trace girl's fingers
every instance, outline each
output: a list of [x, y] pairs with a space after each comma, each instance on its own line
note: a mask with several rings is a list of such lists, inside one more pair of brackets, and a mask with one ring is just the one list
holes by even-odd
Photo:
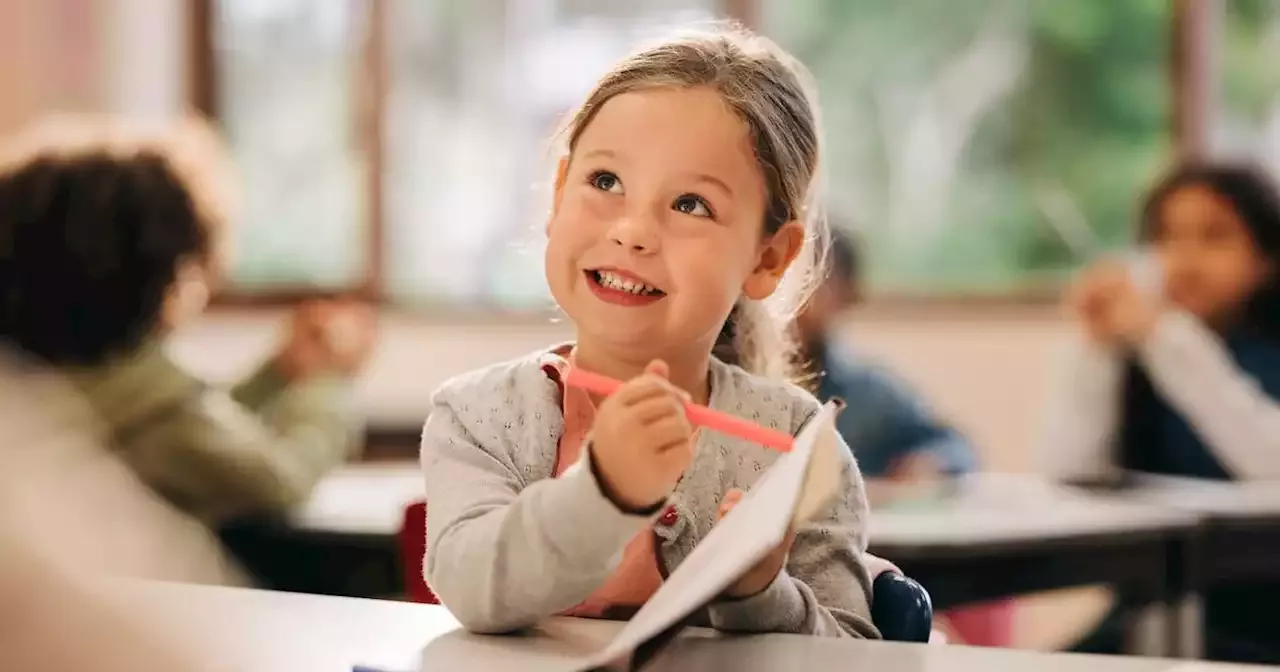
[[637, 401], [630, 405], [630, 410], [634, 419], [642, 425], [652, 425], [665, 420], [675, 418], [682, 418], [684, 414], [681, 406], [667, 395], [655, 395]]
[[662, 360], [652, 360], [645, 368], [645, 373], [655, 375], [664, 379], [668, 377], [669, 372], [668, 365]]
[[788, 528], [788, 531], [784, 539], [779, 548], [785, 553], [789, 551], [796, 539], [797, 535], [797, 531], [794, 526]]
[[664, 395], [671, 395], [673, 389], [670, 383], [660, 377], [650, 374], [644, 374], [621, 386], [617, 392], [609, 398], [617, 403], [626, 406], [633, 405], [647, 399]]
[[692, 432], [689, 423], [682, 413], [676, 413], [671, 415], [657, 419], [644, 427], [643, 431], [649, 434], [661, 454], [670, 450], [688, 447], [690, 437]]
[[743, 495], [743, 491], [734, 487], [728, 491], [722, 499], [719, 508], [719, 517], [722, 518], [728, 514], [739, 502]]

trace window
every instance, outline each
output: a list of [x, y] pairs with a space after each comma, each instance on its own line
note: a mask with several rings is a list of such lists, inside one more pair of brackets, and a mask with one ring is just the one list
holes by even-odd
[[[1068, 271], [1098, 252], [1127, 242], [1140, 194], [1175, 148], [1173, 125], [1183, 101], [1173, 90], [1177, 13], [1192, 0], [967, 0], [656, 0], [640, 3], [623, 0], [200, 0], [204, 49], [196, 58], [205, 104], [221, 118], [245, 176], [249, 210], [239, 234], [240, 254], [231, 275], [238, 291], [258, 293], [313, 287], [328, 290], [363, 288], [402, 304], [482, 310], [534, 310], [549, 306], [541, 270], [541, 240], [552, 161], [548, 143], [552, 131], [608, 64], [640, 41], [669, 27], [725, 14], [741, 17], [798, 55], [815, 72], [824, 106], [829, 211], [837, 224], [856, 228], [866, 242], [873, 288], [890, 295], [1000, 295], [1054, 287]], [[1258, 137], [1280, 136], [1274, 110], [1280, 86], [1272, 71], [1280, 23], [1269, 0], [1231, 0], [1226, 19], [1228, 89], [1216, 135], [1256, 145]]]
[[1213, 146], [1226, 154], [1248, 156], [1263, 163], [1273, 171], [1280, 171], [1280, 70], [1275, 65], [1280, 62], [1280, 4], [1272, 0], [1228, 0], [1223, 17], [1218, 98], [1214, 117]]
[[245, 213], [237, 228], [237, 252], [229, 275], [237, 290], [306, 287], [338, 289], [357, 284], [365, 271], [366, 151], [360, 139], [356, 91], [364, 16], [363, 0], [218, 0], [208, 18], [215, 71], [217, 114], [229, 141], [244, 185]]
[[543, 278], [541, 240], [554, 159], [548, 142], [561, 119], [581, 101], [599, 76], [638, 41], [682, 23], [713, 18], [713, 3], [694, 0], [632, 1], [489, 0], [485, 2], [389, 0], [390, 82], [387, 101], [386, 215], [385, 219], [387, 290], [396, 300], [421, 304], [448, 303], [518, 309], [550, 305]]
[[858, 228], [868, 247], [868, 270], [877, 289], [906, 293], [984, 293], [1013, 291], [1048, 284], [1098, 250], [1127, 240], [1136, 200], [1168, 153], [1170, 95], [1168, 87], [1170, 4], [1164, 0], [1114, 2], [1038, 0], [896, 0], [766, 0], [763, 27], [813, 69], [822, 99], [827, 142], [828, 206], [833, 222]]

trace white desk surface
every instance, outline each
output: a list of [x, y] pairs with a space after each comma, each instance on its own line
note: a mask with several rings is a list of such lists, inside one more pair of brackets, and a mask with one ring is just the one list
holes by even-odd
[[1220, 518], [1272, 516], [1280, 519], [1280, 484], [1273, 482], [1225, 482], [1150, 475], [1135, 475], [1136, 487], [1122, 494], [1121, 498]]
[[346, 465], [336, 470], [320, 482], [309, 500], [291, 516], [289, 522], [295, 528], [308, 531], [389, 536], [397, 535], [402, 525], [404, 510], [410, 503], [424, 498], [424, 478], [417, 462], [374, 463]]
[[[1091, 495], [1052, 486], [1037, 479], [1014, 475], [980, 474], [967, 479], [958, 498], [929, 508], [907, 510], [875, 509], [871, 515], [872, 543], [890, 545], [961, 545], [1053, 540], [1092, 534], [1160, 530], [1193, 524], [1196, 516], [1190, 512], [1166, 506]], [[291, 525], [303, 531], [390, 536], [398, 534], [405, 506], [423, 497], [423, 479], [416, 463], [374, 464], [344, 466], [321, 482], [309, 502], [292, 516]]]
[[1194, 525], [1199, 517], [1193, 513], [1150, 503], [1097, 496], [1052, 484], [1042, 479], [1024, 475], [982, 473], [963, 478], [954, 497], [933, 505], [921, 505], [905, 509], [875, 508], [871, 516], [871, 539], [873, 544], [900, 546], [917, 545], [946, 546], [1064, 540], [1087, 535], [1161, 531]]
[[[129, 584], [125, 589], [134, 612], [150, 614], [164, 631], [200, 647], [216, 666], [248, 672], [350, 672], [356, 664], [396, 671], [426, 670], [530, 671], [563, 669], [563, 654], [607, 640], [617, 624], [553, 618], [546, 630], [560, 635], [556, 640], [533, 637], [482, 637], [464, 634], [443, 607], [393, 602], [237, 589], [163, 584]], [[703, 631], [680, 641], [658, 661], [654, 670], [840, 670], [899, 670], [915, 672], [965, 672], [1036, 669], [1054, 672], [1223, 672], [1237, 668], [1169, 660], [1037, 653], [949, 646], [834, 640], [778, 635], [739, 639], [718, 638]]]

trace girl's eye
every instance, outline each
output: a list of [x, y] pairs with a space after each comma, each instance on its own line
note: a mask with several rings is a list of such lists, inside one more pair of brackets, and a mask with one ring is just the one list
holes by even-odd
[[698, 217], [713, 217], [713, 214], [709, 206], [704, 199], [696, 195], [688, 194], [678, 198], [673, 205], [676, 211]]
[[616, 175], [606, 171], [599, 171], [592, 174], [589, 178], [589, 183], [595, 188], [606, 192], [618, 194], [622, 194], [622, 184]]

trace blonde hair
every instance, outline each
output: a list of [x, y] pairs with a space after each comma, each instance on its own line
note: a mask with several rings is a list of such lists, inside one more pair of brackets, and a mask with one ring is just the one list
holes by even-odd
[[686, 31], [637, 52], [618, 63], [600, 79], [579, 109], [570, 117], [561, 132], [571, 156], [582, 133], [603, 105], [617, 95], [644, 89], [709, 87], [719, 93], [732, 110], [747, 124], [767, 189], [764, 233], [773, 234], [789, 221], [802, 221], [808, 234], [802, 251], [770, 301], [759, 302], [740, 297], [723, 326], [712, 354], [758, 375], [780, 378], [793, 376], [798, 371], [788, 326], [818, 280], [827, 238], [826, 222], [819, 206], [821, 199], [819, 174], [820, 140], [819, 110], [812, 79], [806, 68], [774, 43], [735, 24], [719, 24], [709, 28]]

